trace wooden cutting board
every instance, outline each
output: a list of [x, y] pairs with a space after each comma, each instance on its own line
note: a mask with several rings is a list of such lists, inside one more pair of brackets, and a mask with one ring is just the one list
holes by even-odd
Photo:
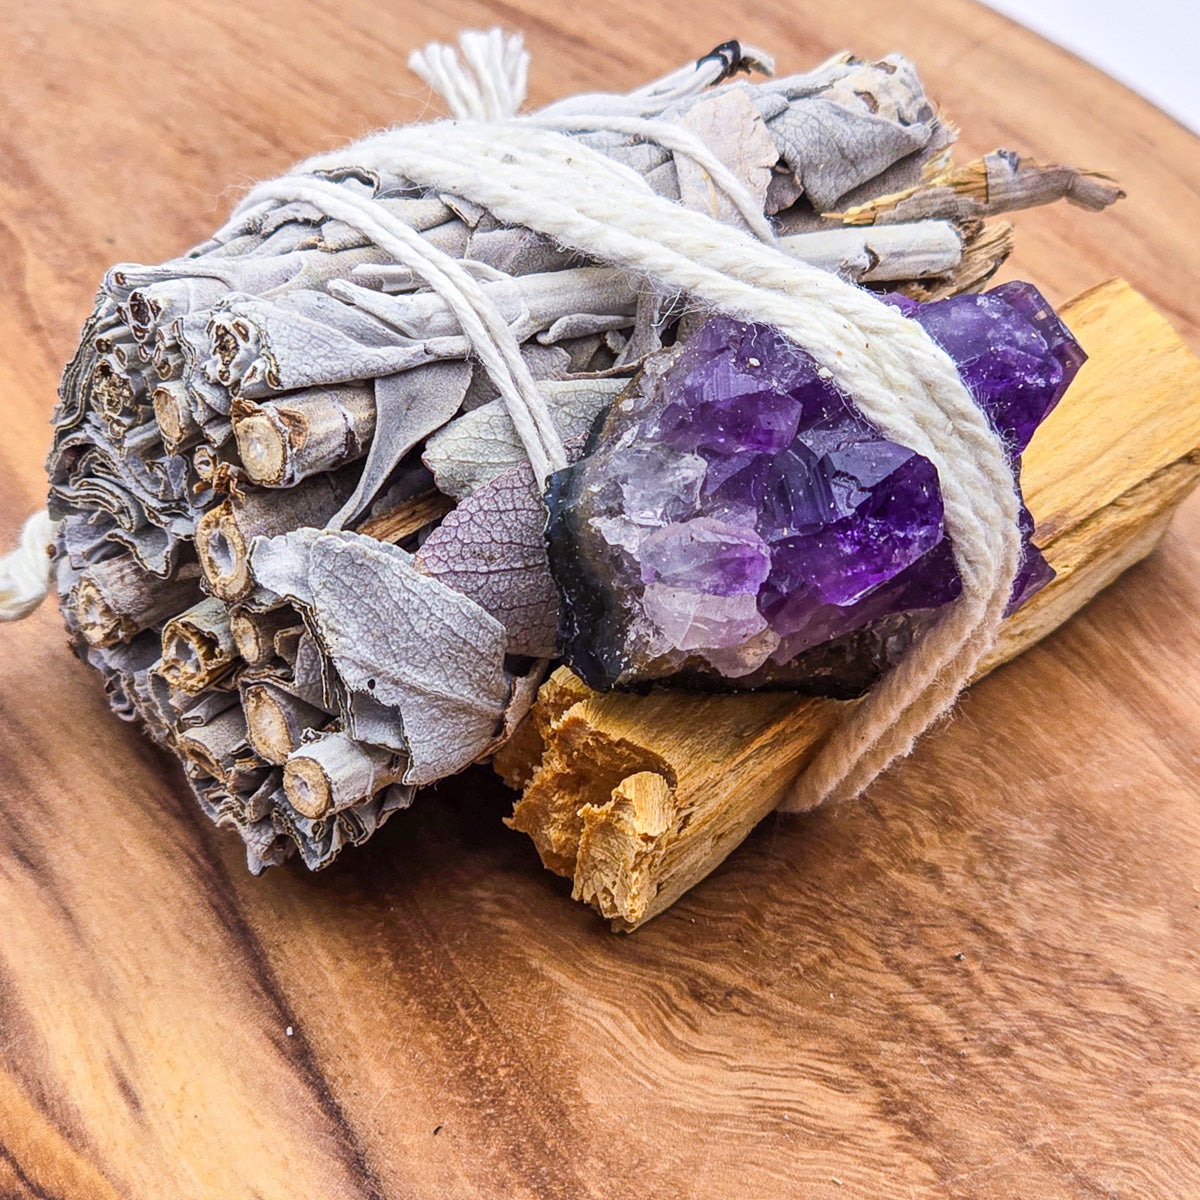
[[[199, 817], [174, 764], [107, 712], [95, 675], [70, 658], [54, 611], [0, 631], [0, 1194], [36, 1198], [445, 1197], [1183, 1197], [1200, 1191], [1200, 504], [1190, 503], [1160, 550], [1052, 638], [972, 691], [955, 718], [858, 802], [798, 820], [770, 820], [705, 884], [633, 937], [617, 938], [539, 865], [530, 843], [499, 824], [511, 800], [484, 769], [437, 791], [323, 876], [288, 868], [248, 878], [238, 846]], [[238, 186], [373, 127], [429, 113], [427, 93], [403, 67], [411, 46], [497, 21], [525, 31], [534, 57], [531, 100], [635, 85], [735, 35], [773, 50], [783, 70], [803, 69], [837, 49], [906, 52], [963, 131], [964, 154], [1001, 146], [1114, 171], [1130, 199], [1098, 218], [1064, 207], [1018, 216], [1018, 251], [1005, 275], [1031, 277], [1055, 302], [1112, 275], [1125, 275], [1200, 349], [1200, 143], [1164, 116], [1085, 65], [967, 0], [755, 3], [595, 4], [263, 0], [2, 2], [6, 55], [0, 82], [0, 540], [41, 500], [52, 392], [102, 271], [112, 260], [160, 261], [202, 237], [228, 209]]]

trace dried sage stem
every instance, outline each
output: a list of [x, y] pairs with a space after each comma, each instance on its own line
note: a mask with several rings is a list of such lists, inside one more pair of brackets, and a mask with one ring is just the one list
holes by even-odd
[[225, 675], [234, 664], [236, 653], [226, 607], [217, 599], [209, 597], [167, 622], [162, 632], [162, 658], [158, 673], [172, 686], [192, 694], [200, 692]]
[[260, 665], [276, 655], [276, 641], [280, 634], [294, 630], [298, 632], [302, 629], [298, 615], [288, 604], [265, 612], [259, 612], [242, 604], [230, 609], [229, 616], [231, 634], [238, 654], [250, 666]]
[[287, 759], [284, 771], [284, 784], [288, 799], [297, 812], [312, 820], [348, 808], [374, 795], [384, 788], [402, 779], [407, 763], [403, 756], [357, 741], [341, 732], [323, 734], [295, 749]]
[[239, 456], [250, 482], [266, 487], [291, 488], [302, 480], [363, 458], [374, 434], [376, 417], [373, 387], [354, 384], [308, 389], [260, 404], [239, 399], [233, 402], [231, 412]]
[[306, 703], [280, 685], [268, 679], [244, 682], [242, 697], [249, 744], [268, 764], [283, 765], [297, 748], [307, 732], [321, 729], [330, 719], [329, 715], [315, 705]]
[[320, 475], [289, 490], [281, 499], [273, 492], [248, 491], [239, 496], [231, 496], [209, 511], [197, 522], [195, 533], [196, 552], [205, 578], [214, 595], [228, 604], [243, 599], [255, 586], [248, 555], [250, 544], [255, 537], [268, 537], [299, 528], [323, 525], [338, 509], [345, 496], [345, 487], [339, 487], [335, 477]]
[[143, 570], [130, 553], [93, 564], [81, 575], [75, 591], [74, 610], [82, 634], [89, 644], [96, 647], [108, 647], [131, 640], [140, 633], [167, 620], [182, 609], [200, 601], [199, 568], [194, 564], [183, 564], [172, 579], [164, 580]]

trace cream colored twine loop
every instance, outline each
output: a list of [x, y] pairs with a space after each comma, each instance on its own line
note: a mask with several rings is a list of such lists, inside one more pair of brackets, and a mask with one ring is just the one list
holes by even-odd
[[28, 616], [41, 604], [49, 590], [52, 572], [48, 548], [54, 537], [55, 525], [46, 510], [39, 510], [25, 521], [17, 547], [0, 560], [0, 621], [16, 621]]
[[[722, 79], [730, 66], [722, 56], [709, 56], [627, 96], [574, 96], [524, 118], [515, 114], [525, 95], [529, 61], [520, 39], [494, 31], [461, 35], [460, 52], [436, 43], [412, 54], [410, 66], [444, 97], [457, 120], [386, 130], [337, 152], [308, 159], [286, 176], [253, 188], [221, 235], [277, 205], [302, 199], [373, 240], [444, 299], [508, 408], [540, 483], [567, 463], [561, 440], [504, 315], [459, 261], [432, 246], [378, 203], [313, 174], [349, 166], [383, 169], [435, 194], [451, 194], [484, 207], [500, 221], [536, 231], [597, 261], [618, 266], [663, 290], [738, 319], [773, 325], [807, 350], [885, 436], [929, 458], [938, 472], [953, 557], [963, 584], [961, 596], [903, 660], [843, 721], [779, 807], [798, 812], [860, 791], [950, 707], [996, 636], [1019, 564], [1018, 501], [1006, 451], [944, 353], [916, 322], [840, 277], [799, 262], [776, 249], [771, 225], [747, 190], [693, 133], [659, 117], [666, 107]], [[697, 162], [746, 219], [747, 231], [737, 229], [657, 195], [641, 176], [568, 134], [603, 129], [651, 141]], [[29, 564], [13, 555], [2, 566], [15, 579]], [[769, 68], [769, 57], [748, 47], [742, 52]], [[46, 589], [45, 561], [31, 587]], [[36, 531], [44, 557], [45, 525]], [[5, 578], [0, 573], [0, 617]]]

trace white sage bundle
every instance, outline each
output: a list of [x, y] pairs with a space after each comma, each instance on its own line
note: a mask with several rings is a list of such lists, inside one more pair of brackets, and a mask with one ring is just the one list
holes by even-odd
[[[520, 723], [556, 650], [560, 602], [545, 550], [544, 472], [488, 363], [430, 274], [400, 260], [356, 213], [365, 199], [435, 260], [454, 259], [500, 318], [540, 396], [541, 438], [573, 461], [597, 419], [651, 354], [686, 338], [705, 306], [605, 261], [585, 257], [456, 195], [436, 192], [374, 162], [363, 142], [298, 171], [328, 203], [253, 197], [214, 238], [162, 266], [117, 265], [108, 272], [62, 385], [49, 464], [56, 589], [80, 654], [103, 674], [112, 707], [177, 753], [204, 812], [242, 835], [253, 872], [298, 852], [309, 867], [322, 867], [413, 800], [415, 791], [489, 756]], [[742, 74], [770, 72], [767, 56], [730, 42], [673, 75], [627, 95], [578, 96], [517, 119], [526, 62], [517, 39], [464, 38], [465, 57], [479, 65], [481, 47], [505, 68], [498, 79], [453, 66], [455, 88], [446, 85], [446, 48], [416, 60], [463, 116], [530, 121], [568, 136], [678, 204], [770, 241], [790, 256], [866, 286], [926, 300], [980, 288], [1010, 251], [1012, 228], [995, 214], [1060, 198], [1099, 209], [1120, 195], [1105, 177], [998, 153], [963, 169], [949, 165], [954, 129], [936, 115], [911, 65], [897, 55], [872, 63], [841, 55], [809, 73], [751, 83]]]

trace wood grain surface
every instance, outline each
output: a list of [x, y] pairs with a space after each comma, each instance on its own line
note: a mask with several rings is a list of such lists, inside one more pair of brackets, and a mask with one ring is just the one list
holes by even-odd
[[[856, 804], [766, 824], [702, 886], [632, 938], [616, 938], [539, 865], [529, 841], [499, 825], [512, 800], [483, 770], [435, 793], [321, 877], [286, 868], [249, 879], [238, 847], [199, 817], [173, 764], [109, 714], [93, 674], [70, 658], [52, 610], [0, 633], [0, 1195], [57, 1200], [204, 1197], [1185, 1197], [1200, 1194], [1200, 617], [1200, 506], [1189, 504], [1160, 551], [1049, 640], [971, 691], [955, 718]], [[236, 187], [375, 126], [428, 112], [427, 95], [402, 66], [413, 44], [496, 21], [525, 30], [534, 56], [533, 101], [584, 88], [627, 88], [734, 35], [771, 48], [787, 70], [841, 49], [907, 52], [962, 129], [965, 152], [1003, 146], [1115, 171], [1130, 199], [1100, 218], [1066, 208], [1021, 214], [1011, 275], [1032, 277], [1056, 302], [1114, 274], [1130, 278], [1200, 350], [1200, 145], [1177, 125], [1095, 72], [967, 0], [754, 3], [739, 14], [714, 1], [559, 6], [541, 0], [471, 3], [166, 0], [3, 0], [5, 51], [0, 90], [0, 539], [41, 500], [52, 391], [102, 270], [111, 260], [159, 261], [200, 238], [230, 206]]]

